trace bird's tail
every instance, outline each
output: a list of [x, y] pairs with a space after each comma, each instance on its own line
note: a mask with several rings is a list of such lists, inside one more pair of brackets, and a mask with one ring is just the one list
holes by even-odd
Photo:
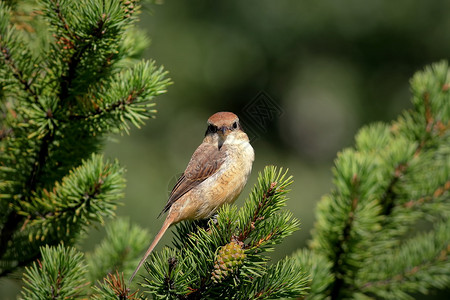
[[171, 215], [169, 215], [164, 222], [160, 230], [154, 239], [143, 257], [140, 261], [137, 267], [133, 273], [129, 280], [129, 286], [136, 274], [147, 258], [151, 253], [162, 237], [168, 228], [172, 225], [173, 219], [174, 218], [169, 216]]

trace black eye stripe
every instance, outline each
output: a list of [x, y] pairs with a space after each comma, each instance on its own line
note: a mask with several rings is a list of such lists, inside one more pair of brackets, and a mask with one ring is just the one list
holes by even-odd
[[[220, 129], [216, 126], [212, 124], [209, 124], [206, 131], [205, 135], [208, 134], [213, 133], [217, 133], [219, 130]], [[228, 130], [233, 130], [241, 127], [240, 126], [238, 122], [239, 121], [235, 121], [230, 127], [227, 127]]]
[[209, 134], [212, 134], [217, 132], [218, 131], [217, 127], [211, 124], [210, 125], [209, 124], [205, 133], [205, 136]]
[[218, 131], [216, 130], [218, 130], [216, 126], [212, 125], [209, 125], [208, 128], [208, 132], [214, 133]]

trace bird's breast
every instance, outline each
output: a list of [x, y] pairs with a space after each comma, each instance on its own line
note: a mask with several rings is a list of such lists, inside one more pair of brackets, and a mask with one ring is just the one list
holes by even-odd
[[249, 142], [245, 142], [237, 144], [229, 144], [222, 147], [221, 151], [227, 151], [226, 160], [218, 171], [195, 188], [192, 192], [190, 201], [196, 209], [193, 215], [193, 219], [207, 218], [214, 214], [219, 207], [226, 203], [233, 203], [241, 193], [247, 181], [251, 171], [254, 158], [254, 151]]

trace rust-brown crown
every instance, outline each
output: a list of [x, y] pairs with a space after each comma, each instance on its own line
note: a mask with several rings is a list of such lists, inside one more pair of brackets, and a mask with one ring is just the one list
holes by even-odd
[[210, 117], [207, 122], [210, 124], [217, 126], [219, 128], [225, 126], [229, 126], [235, 122], [239, 120], [238, 116], [231, 112], [217, 112]]

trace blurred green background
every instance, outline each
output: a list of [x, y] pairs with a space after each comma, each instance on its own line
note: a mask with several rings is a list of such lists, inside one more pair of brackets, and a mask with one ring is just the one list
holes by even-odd
[[[264, 165], [271, 164], [289, 169], [295, 180], [287, 206], [302, 223], [302, 229], [285, 241], [272, 255], [274, 259], [279, 259], [306, 245], [314, 220], [314, 209], [321, 196], [330, 191], [333, 160], [339, 150], [352, 145], [354, 135], [361, 126], [375, 121], [389, 121], [397, 117], [402, 110], [410, 108], [409, 80], [414, 72], [435, 61], [450, 58], [450, 1], [378, 0], [269, 1], [265, 0], [235, 1], [217, 1], [192, 0], [188, 1], [164, 1], [163, 5], [150, 5], [141, 16], [140, 26], [146, 31], [152, 42], [145, 54], [170, 71], [170, 76], [174, 82], [167, 94], [156, 98], [158, 112], [157, 117], [140, 130], [132, 129], [130, 136], [117, 136], [107, 142], [105, 151], [106, 157], [117, 158], [127, 170], [127, 184], [125, 202], [118, 210], [118, 216], [125, 216], [156, 234], [163, 222], [157, 216], [165, 204], [176, 175], [183, 172], [193, 152], [202, 140], [208, 116], [218, 111], [231, 111], [244, 118], [246, 110], [260, 91], [265, 91], [281, 110], [262, 130], [247, 122], [248, 129], [256, 134], [253, 144], [256, 156], [252, 174], [246, 188], [237, 202], [240, 207]], [[83, 243], [84, 249], [91, 250], [103, 235], [103, 229], [91, 229]], [[157, 250], [171, 243], [172, 236], [168, 233], [158, 245]]]

